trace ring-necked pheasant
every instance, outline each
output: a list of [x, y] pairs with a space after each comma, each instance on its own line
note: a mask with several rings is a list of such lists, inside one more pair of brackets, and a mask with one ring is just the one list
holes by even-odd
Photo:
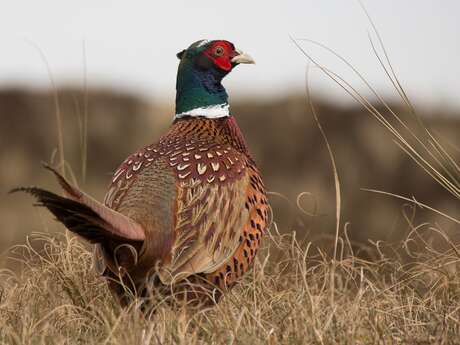
[[222, 40], [208, 41], [202, 39], [176, 55], [180, 60], [177, 77], [176, 114], [170, 130], [156, 143], [145, 147], [128, 157], [115, 172], [103, 205], [71, 185], [58, 172], [52, 169], [65, 193], [65, 198], [40, 188], [18, 188], [35, 196], [41, 205], [47, 208], [70, 230], [96, 245], [95, 256], [97, 269], [108, 278], [109, 284], [122, 303], [127, 303], [127, 289], [115, 281], [120, 278], [132, 293], [144, 294], [149, 285], [168, 291], [174, 291], [171, 286], [182, 292], [187, 299], [197, 299], [201, 302], [217, 301], [222, 293], [250, 268], [267, 226], [268, 205], [263, 182], [235, 119], [229, 112], [228, 96], [220, 81], [239, 63], [254, 63], [251, 57], [236, 49], [232, 43]]

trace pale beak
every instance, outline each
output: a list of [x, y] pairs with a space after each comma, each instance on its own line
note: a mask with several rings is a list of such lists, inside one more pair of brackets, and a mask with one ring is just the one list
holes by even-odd
[[239, 50], [235, 50], [235, 52], [238, 54], [232, 58], [231, 61], [232, 63], [237, 64], [242, 64], [240, 63], [247, 64], [255, 64], [255, 62], [253, 58], [248, 54], [244, 53], [243, 52]]

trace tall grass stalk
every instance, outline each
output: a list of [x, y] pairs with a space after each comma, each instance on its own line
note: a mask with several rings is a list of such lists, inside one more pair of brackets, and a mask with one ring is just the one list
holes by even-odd
[[[412, 126], [399, 114], [390, 107], [387, 101], [379, 94], [359, 71], [345, 58], [334, 50], [319, 42], [313, 40], [301, 38], [292, 40], [298, 48], [308, 60], [368, 111], [393, 137], [396, 144], [423, 170], [435, 181], [459, 201], [460, 199], [460, 166], [449, 152], [423, 123], [417, 114], [394, 70], [380, 35], [375, 24], [362, 3], [360, 3], [371, 24], [373, 31], [379, 43], [379, 47], [383, 52], [384, 57], [381, 56], [369, 33], [369, 37], [372, 49], [381, 67], [400, 97], [409, 112], [417, 122], [417, 127]], [[363, 95], [350, 83], [338, 74], [320, 63], [299, 43], [306, 42], [319, 47], [332, 54], [347, 66], [363, 83], [371, 93], [391, 116], [393, 123], [367, 98]], [[457, 220], [454, 216], [449, 218]]]

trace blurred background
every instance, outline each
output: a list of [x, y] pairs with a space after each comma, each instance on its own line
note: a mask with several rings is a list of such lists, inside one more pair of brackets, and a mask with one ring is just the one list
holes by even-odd
[[[226, 39], [253, 56], [258, 63], [254, 66], [240, 66], [223, 81], [230, 95], [232, 112], [241, 126], [270, 191], [278, 193], [271, 196], [275, 219], [281, 232], [295, 231], [308, 240], [328, 239], [335, 231], [335, 196], [333, 175], [325, 144], [313, 119], [305, 94], [306, 59], [291, 39], [309, 39], [323, 43], [345, 57], [392, 106], [402, 118], [410, 117], [373, 53], [369, 37], [376, 42], [371, 24], [357, 1], [328, 0], [320, 1], [211, 2], [95, 1], [61, 2], [46, 0], [35, 2], [1, 0], [0, 23], [0, 220], [0, 253], [16, 243], [23, 243], [31, 231], [62, 231], [44, 211], [32, 207], [32, 199], [6, 192], [16, 186], [38, 185], [57, 191], [58, 187], [52, 177], [40, 167], [40, 161], [57, 162], [58, 131], [56, 112], [61, 114], [65, 157], [79, 185], [101, 201], [112, 173], [128, 154], [157, 139], [168, 128], [174, 114], [175, 76], [178, 62], [174, 54], [200, 38]], [[373, 188], [411, 197], [457, 217], [460, 213], [459, 201], [438, 185], [400, 150], [391, 137], [361, 106], [317, 69], [311, 69], [310, 84], [315, 106], [335, 156], [342, 189], [343, 219], [355, 244], [364, 245], [369, 239], [393, 241], [402, 238], [409, 229], [407, 218], [413, 214], [400, 200], [365, 192], [361, 188]], [[423, 121], [435, 134], [458, 163], [460, 156], [460, 54], [458, 14], [460, 10], [459, 1], [407, 1], [363, 1], [382, 37], [396, 72]], [[362, 81], [338, 58], [326, 50], [306, 41], [297, 42], [318, 61], [340, 75], [384, 111]], [[422, 209], [417, 209], [414, 223], [429, 222], [450, 232], [455, 231], [455, 224]], [[296, 205], [296, 197], [303, 192], [307, 192], [301, 200], [302, 212]]]

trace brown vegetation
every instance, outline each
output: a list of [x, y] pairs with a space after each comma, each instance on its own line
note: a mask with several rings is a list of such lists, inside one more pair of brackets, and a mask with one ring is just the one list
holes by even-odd
[[[35, 234], [32, 241], [38, 241], [45, 250], [39, 254], [30, 244], [16, 249], [16, 257], [24, 262], [25, 268], [19, 277], [6, 271], [0, 274], [0, 343], [9, 344], [445, 344], [460, 344], [460, 286], [458, 267], [460, 248], [433, 230], [422, 227], [414, 230], [401, 247], [382, 244], [369, 250], [372, 261], [360, 259], [354, 255], [351, 244], [344, 237], [340, 241], [338, 260], [333, 260], [321, 251], [305, 242], [298, 242], [294, 235], [275, 235], [265, 241], [266, 247], [256, 261], [254, 269], [214, 308], [197, 312], [172, 310], [158, 300], [156, 314], [149, 320], [144, 318], [135, 305], [122, 311], [110, 294], [105, 283], [93, 273], [89, 251], [76, 238]], [[437, 237], [452, 247], [443, 253], [429, 242]], [[413, 261], [404, 264], [407, 256]]]
[[[64, 233], [41, 211], [37, 214], [21, 197], [3, 197], [0, 212], [3, 228], [16, 230], [1, 232], [0, 243], [5, 248], [13, 242], [22, 242], [30, 230], [49, 231], [29, 236], [25, 245], [14, 248], [7, 265], [16, 271], [0, 270], [0, 343], [13, 344], [359, 344], [460, 344], [460, 288], [459, 272], [460, 248], [457, 235], [459, 221], [400, 200], [362, 191], [363, 187], [379, 189], [411, 197], [458, 218], [458, 199], [436, 182], [392, 142], [392, 136], [365, 111], [355, 108], [339, 108], [323, 102], [316, 102], [316, 109], [333, 151], [340, 179], [343, 222], [339, 223], [338, 236], [334, 241], [336, 201], [329, 155], [304, 97], [293, 96], [275, 100], [235, 104], [233, 109], [265, 177], [269, 189], [283, 194], [272, 193], [271, 200], [275, 221], [252, 271], [214, 308], [196, 313], [188, 309], [173, 311], [159, 297], [156, 313], [150, 320], [143, 317], [135, 304], [122, 311], [108, 291], [106, 285], [92, 270], [89, 248], [79, 240]], [[89, 122], [87, 137], [83, 138], [81, 129], [84, 94], [68, 89], [60, 94], [65, 158], [83, 188], [101, 199], [111, 173], [128, 153], [157, 139], [171, 120], [172, 109], [150, 105], [133, 96], [91, 91], [88, 98]], [[0, 148], [1, 191], [20, 185], [38, 184], [54, 190], [53, 180], [39, 166], [41, 160], [48, 161], [57, 141], [51, 94], [9, 90], [0, 94], [1, 136], [7, 144]], [[459, 158], [458, 117], [441, 114], [427, 114], [424, 120], [434, 133], [438, 133], [454, 162]], [[88, 178], [82, 183], [85, 168], [81, 161], [87, 139]], [[411, 115], [401, 108], [398, 112], [413, 128]], [[449, 178], [458, 189], [459, 170]], [[381, 112], [391, 118], [382, 107]]]

